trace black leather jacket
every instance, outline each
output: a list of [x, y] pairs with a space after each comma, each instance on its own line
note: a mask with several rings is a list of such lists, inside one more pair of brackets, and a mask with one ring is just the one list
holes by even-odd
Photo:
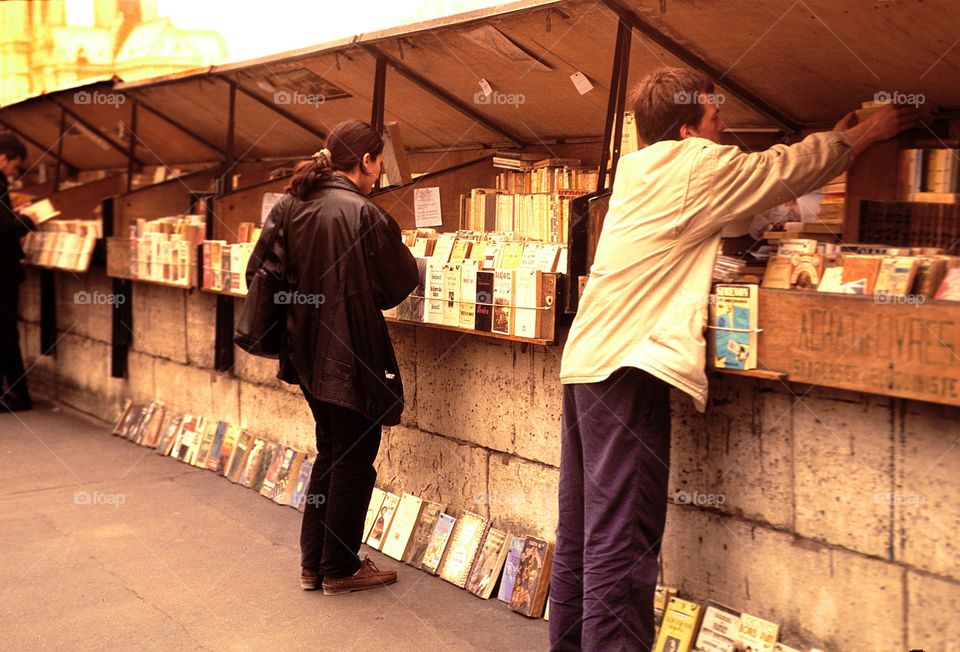
[[[265, 254], [280, 262], [289, 293], [286, 297], [286, 341], [280, 355], [279, 379], [303, 386], [316, 399], [355, 410], [371, 420], [387, 425], [397, 424], [403, 407], [402, 382], [393, 348], [381, 310], [400, 304], [419, 283], [416, 261], [402, 241], [400, 229], [394, 220], [365, 196], [347, 178], [333, 174], [303, 202], [287, 194], [271, 211], [245, 272], [249, 283]], [[271, 253], [265, 251], [279, 220], [280, 225]]]
[[9, 197], [9, 185], [5, 175], [0, 171], [0, 284], [16, 284], [24, 281], [24, 275], [20, 261], [25, 257], [21, 244], [21, 238], [30, 231], [36, 230], [36, 226], [33, 221], [14, 212]]

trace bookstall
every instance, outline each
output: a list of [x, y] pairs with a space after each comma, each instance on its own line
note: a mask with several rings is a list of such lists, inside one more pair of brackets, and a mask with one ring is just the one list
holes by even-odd
[[[230, 335], [245, 292], [241, 273], [273, 193], [281, 192], [292, 161], [312, 155], [333, 123], [359, 117], [385, 128], [394, 150], [374, 200], [396, 218], [424, 271], [423, 285], [387, 317], [404, 377], [407, 405], [401, 425], [386, 430], [378, 468], [382, 502], [367, 515], [371, 544], [407, 561], [409, 548], [389, 547], [393, 512], [428, 514], [455, 541], [465, 527], [499, 532], [486, 555], [548, 543], [555, 523], [560, 411], [559, 364], [565, 333], [588, 275], [619, 157], [635, 149], [626, 91], [648, 71], [668, 64], [699, 68], [717, 82], [728, 143], [756, 149], [831, 127], [841, 115], [881, 92], [924, 95], [925, 132], [874, 148], [844, 178], [828, 179], [803, 218], [764, 235], [760, 254], [754, 242], [725, 241], [716, 278], [726, 284], [753, 281], [755, 339], [748, 348], [711, 350], [711, 392], [708, 411], [698, 415], [686, 397], [674, 393], [671, 489], [659, 614], [669, 611], [670, 585], [690, 602], [716, 600], [709, 622], [735, 617], [756, 629], [779, 622], [779, 641], [831, 650], [944, 645], [960, 635], [933, 614], [933, 604], [958, 604], [960, 550], [953, 542], [960, 515], [944, 488], [956, 488], [960, 304], [914, 293], [853, 295], [813, 290], [792, 262], [781, 288], [766, 279], [772, 259], [802, 242], [840, 267], [845, 256], [936, 258], [957, 253], [953, 205], [941, 202], [958, 189], [925, 176], [910, 150], [950, 150], [958, 128], [949, 110], [960, 102], [955, 12], [945, 2], [875, 3], [855, 14], [834, 3], [647, 3], [633, 0], [527, 1], [428, 23], [354, 37], [306, 50], [170, 77], [113, 86], [134, 104], [162, 109], [168, 125], [189, 125], [189, 141], [172, 161], [225, 165], [115, 197], [107, 273], [139, 291], [129, 368], [109, 381], [91, 380], [86, 364], [104, 345], [71, 337], [62, 365], [39, 364], [35, 374], [65, 402], [81, 409], [93, 399], [119, 408], [131, 398], [117, 431], [290, 504], [314, 437], [309, 413], [296, 391], [274, 380], [275, 363], [234, 352]], [[481, 328], [479, 285], [464, 291], [464, 264], [497, 279], [529, 269], [540, 284], [529, 304], [505, 298], [514, 316], [525, 308], [541, 318], [524, 336], [508, 326]], [[154, 287], [143, 265], [170, 274], [172, 261], [158, 248], [131, 247], [130, 226], [138, 237], [193, 229], [186, 261], [172, 287]], [[413, 564], [489, 596], [481, 580], [422, 551]], [[155, 218], [203, 214], [204, 222], [148, 225]], [[170, 431], [170, 417], [204, 414], [208, 425], [181, 420]], [[536, 616], [545, 606], [532, 595], [519, 611]], [[754, 369], [738, 369], [740, 351], [756, 357]], [[411, 542], [429, 547], [424, 534], [403, 526]], [[249, 459], [274, 461], [258, 473]], [[166, 421], [143, 417], [150, 404]]]

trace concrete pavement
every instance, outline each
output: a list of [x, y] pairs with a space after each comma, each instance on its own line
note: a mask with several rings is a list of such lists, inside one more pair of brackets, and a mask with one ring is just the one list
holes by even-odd
[[3, 648], [21, 650], [207, 649], [212, 650], [282, 649], [287, 650], [546, 650], [547, 622], [523, 618], [498, 600], [483, 601], [440, 579], [411, 568], [364, 547], [381, 568], [397, 568], [400, 581], [384, 589], [333, 597], [298, 589], [298, 539], [300, 514], [291, 508], [278, 506], [248, 489], [110, 435], [108, 425], [66, 413], [46, 402], [30, 413], [0, 414], [0, 624]]

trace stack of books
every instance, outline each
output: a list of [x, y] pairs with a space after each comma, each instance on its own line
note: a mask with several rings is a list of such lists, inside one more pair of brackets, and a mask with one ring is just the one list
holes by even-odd
[[131, 278], [165, 283], [185, 287], [193, 287], [196, 283], [196, 273], [195, 266], [197, 246], [202, 242], [205, 230], [205, 218], [201, 214], [160, 218], [152, 220], [138, 219], [136, 224], [130, 226], [130, 266]]
[[102, 220], [60, 220], [52, 219], [42, 223], [37, 231], [29, 232], [22, 243], [27, 262], [34, 265], [77, 272], [88, 271], [96, 243], [102, 236]]
[[248, 291], [245, 273], [247, 264], [262, 230], [252, 222], [244, 222], [239, 225], [236, 243], [229, 244], [224, 240], [205, 240], [201, 246], [202, 264], [201, 287], [209, 290], [244, 295]]

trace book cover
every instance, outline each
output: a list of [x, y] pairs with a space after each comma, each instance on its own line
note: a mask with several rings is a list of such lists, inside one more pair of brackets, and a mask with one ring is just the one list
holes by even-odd
[[433, 530], [440, 515], [443, 511], [444, 505], [429, 501], [424, 501], [419, 517], [402, 560], [413, 566], [418, 567], [430, 542]]
[[218, 457], [216, 472], [220, 475], [227, 476], [230, 469], [230, 464], [235, 451], [240, 432], [238, 427], [227, 424], [224, 435], [223, 440]]
[[465, 585], [466, 590], [483, 599], [490, 598], [503, 568], [506, 557], [509, 550], [509, 535], [505, 532], [491, 527], [488, 530], [471, 569]]
[[423, 557], [418, 565], [420, 569], [435, 575], [442, 558], [454, 526], [456, 522], [455, 518], [442, 512], [438, 517], [429, 543], [424, 551]]
[[842, 267], [831, 267], [824, 270], [821, 280], [816, 291], [823, 292], [842, 293]]
[[709, 602], [704, 606], [702, 619], [694, 648], [695, 650], [705, 652], [736, 652], [739, 637], [740, 613], [717, 603]]
[[510, 542], [505, 562], [498, 595], [498, 599], [503, 602], [509, 603], [512, 595], [517, 571], [525, 543], [525, 537], [511, 537]]
[[427, 289], [427, 280], [426, 276], [428, 264], [428, 259], [425, 257], [416, 257], [418, 272], [419, 282], [417, 286], [410, 294], [397, 308], [397, 318], [414, 322], [424, 322], [424, 305]]
[[138, 404], [133, 404], [126, 412], [124, 419], [116, 433], [120, 437], [128, 439], [137, 431], [142, 420], [146, 406]]
[[140, 430], [140, 434], [137, 443], [143, 446], [154, 448], [160, 436], [166, 413], [165, 406], [161, 403], [157, 403], [150, 418], [145, 421]]
[[917, 265], [914, 294], [928, 298], [933, 298], [943, 279], [947, 270], [946, 260], [940, 258], [924, 257], [919, 260]]
[[536, 618], [541, 616], [544, 610], [550, 576], [554, 544], [535, 537], [527, 536], [525, 542], [514, 581], [513, 591], [511, 595], [510, 604], [512, 609], [526, 616]]
[[390, 526], [399, 503], [400, 497], [392, 492], [387, 492], [370, 532], [366, 540], [367, 545], [380, 551]]
[[782, 239], [779, 243], [777, 255], [782, 256], [791, 256], [795, 254], [815, 254], [818, 242], [814, 239]]
[[441, 578], [463, 588], [465, 584], [474, 560], [482, 542], [486, 530], [487, 520], [481, 516], [466, 510], [457, 523], [451, 535], [445, 554], [438, 569], [438, 573]]
[[875, 294], [903, 297], [907, 296], [912, 288], [917, 268], [917, 258], [908, 256], [893, 256], [883, 258], [878, 272], [875, 290]]
[[380, 513], [386, 494], [383, 490], [375, 487], [372, 492], [365, 519], [362, 541], [366, 541]]
[[223, 447], [225, 437], [230, 425], [223, 421], [218, 421], [214, 429], [214, 435], [212, 444], [205, 463], [205, 469], [218, 473], [220, 469], [221, 463], [220, 455]]
[[205, 468], [206, 462], [210, 454], [215, 437], [217, 428], [217, 424], [211, 421], [206, 426], [203, 430], [200, 439], [200, 444], [198, 448], [196, 456], [193, 461], [193, 465], [201, 468]]
[[171, 454], [181, 461], [188, 464], [192, 464], [200, 444], [205, 423], [205, 418], [201, 416], [188, 415], [184, 417], [179, 440], [175, 445], [176, 451]]
[[276, 458], [282, 454], [282, 450], [279, 444], [272, 442], [267, 442], [264, 447], [261, 458], [255, 472], [250, 488], [254, 491], [259, 493]]
[[457, 263], [451, 263], [444, 266], [443, 273], [444, 292], [443, 315], [443, 324], [449, 326], [459, 326], [460, 306], [461, 264]]
[[496, 269], [494, 273], [494, 283], [492, 319], [491, 332], [507, 335], [514, 335], [514, 316], [515, 270]]
[[934, 296], [935, 300], [960, 301], [960, 267], [956, 267], [947, 270], [941, 283]]
[[654, 611], [654, 620], [655, 630], [659, 630], [662, 622], [663, 616], [670, 599], [677, 595], [677, 589], [674, 587], [658, 584], [657, 583], [655, 590], [653, 603]]
[[554, 243], [542, 244], [537, 254], [534, 267], [543, 273], [551, 273], [555, 271], [560, 251], [560, 245]]
[[426, 304], [424, 310], [424, 323], [443, 324], [444, 302], [443, 298], [445, 276], [444, 278], [444, 265], [431, 257], [427, 267], [427, 285]]
[[653, 652], [690, 652], [702, 609], [699, 604], [691, 602], [674, 597], [669, 600]]
[[423, 500], [418, 497], [405, 492], [400, 500], [381, 550], [385, 554], [399, 561], [403, 559], [410, 540], [424, 504]]
[[753, 284], [717, 284], [716, 289], [715, 300], [710, 307], [712, 315], [711, 323], [715, 346], [715, 368], [755, 369], [757, 364], [758, 326], [758, 287]]
[[479, 266], [477, 261], [473, 260], [465, 260], [461, 265], [461, 282], [458, 327], [472, 330], [475, 328], [477, 275]]
[[266, 446], [266, 442], [260, 438], [256, 438], [250, 446], [246, 461], [239, 482], [243, 487], [252, 488], [263, 459]]
[[500, 263], [497, 267], [504, 269], [519, 269], [523, 258], [524, 246], [523, 242], [512, 241], [504, 244], [501, 256]]
[[291, 451], [294, 453], [289, 460], [284, 463], [280, 470], [277, 481], [273, 499], [275, 503], [282, 505], [290, 505], [298, 481], [300, 470], [306, 457], [306, 453], [299, 451]]
[[475, 320], [475, 330], [481, 331], [490, 332], [493, 324], [493, 305], [494, 282], [494, 271], [480, 270], [477, 272], [476, 289]]
[[546, 245], [538, 242], [528, 242], [524, 244], [522, 256], [519, 265], [519, 269], [538, 269], [537, 265], [541, 252]]
[[289, 472], [289, 466], [292, 462], [295, 452], [293, 449], [278, 446], [272, 459], [261, 486], [259, 493], [266, 498], [273, 500], [282, 468]]
[[762, 281], [762, 287], [769, 289], [790, 289], [793, 270], [793, 265], [789, 256], [771, 256], [767, 263], [766, 269]]
[[750, 614], [742, 613], [740, 617], [739, 636], [739, 642], [744, 648], [746, 652], [774, 652], [779, 632], [779, 625]]
[[449, 262], [453, 264], [459, 264], [469, 257], [472, 246], [474, 241], [467, 238], [457, 238], [451, 251]]
[[117, 418], [111, 431], [113, 435], [118, 435], [122, 428], [126, 418], [133, 406], [133, 401], [130, 399], [126, 399], [124, 405]]
[[874, 293], [875, 284], [882, 258], [881, 256], [859, 255], [846, 255], [843, 257], [842, 274], [842, 281], [844, 285], [859, 281], [864, 281], [864, 290], [863, 294], [870, 295]]
[[164, 430], [155, 449], [158, 454], [165, 455], [170, 455], [171, 449], [180, 431], [183, 419], [183, 415], [174, 415]]
[[232, 483], [240, 483], [249, 459], [249, 454], [254, 442], [250, 434], [241, 431], [238, 435], [237, 441], [231, 458], [226, 476]]
[[450, 262], [450, 257], [457, 238], [456, 233], [452, 232], [439, 234], [433, 251], [432, 258], [434, 262], [441, 266]]
[[294, 489], [291, 496], [288, 505], [302, 512], [304, 510], [312, 472], [315, 460], [315, 457], [305, 457], [300, 466]]
[[791, 272], [790, 285], [791, 289], [810, 290], [816, 289], [820, 282], [822, 276], [824, 265], [823, 256], [818, 254], [804, 255], [796, 254], [791, 259], [792, 270]]
[[541, 292], [541, 272], [535, 269], [518, 269], [516, 273], [515, 325], [514, 334], [519, 337], [536, 338], [540, 331], [541, 311], [537, 308]]

